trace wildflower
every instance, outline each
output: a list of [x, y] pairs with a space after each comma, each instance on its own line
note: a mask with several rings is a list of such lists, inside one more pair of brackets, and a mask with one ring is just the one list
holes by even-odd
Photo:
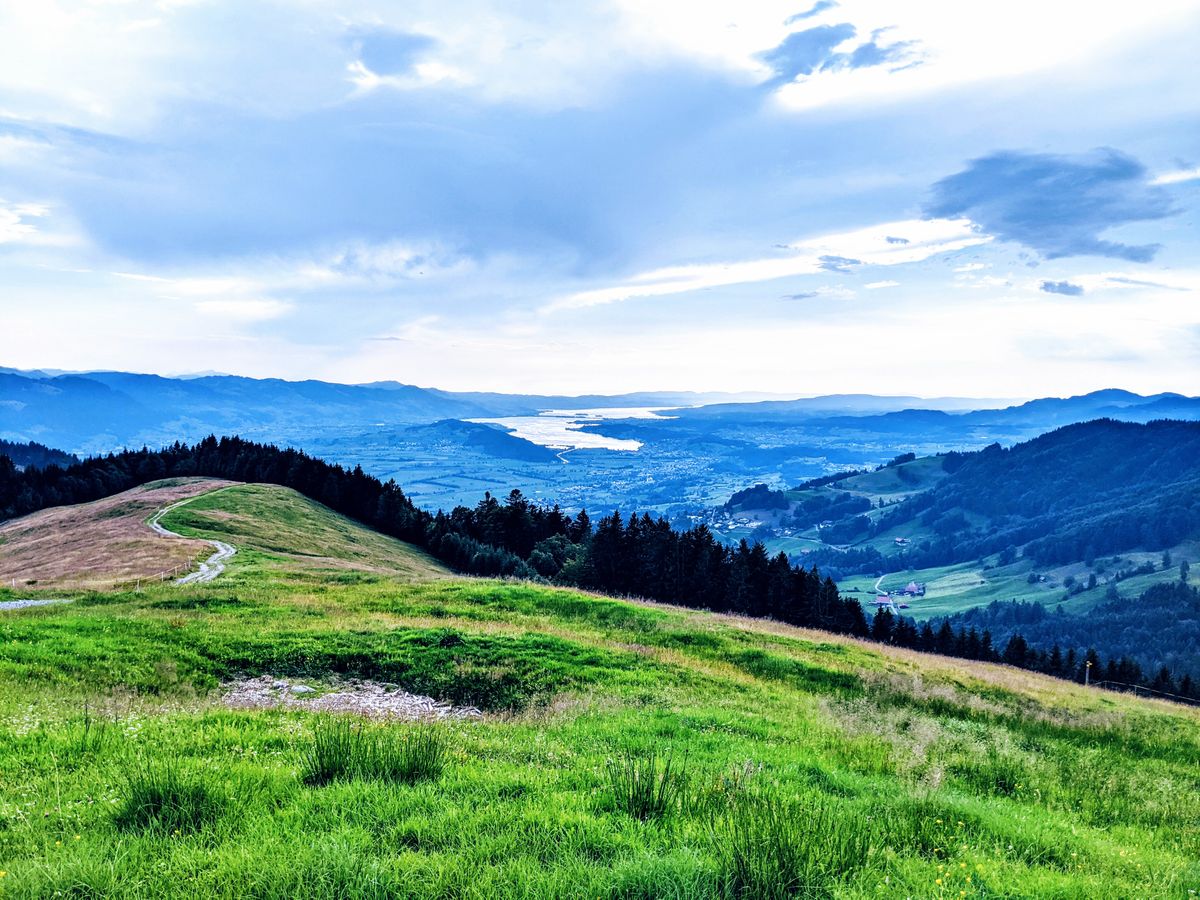
[[81, 840], [81, 835], [77, 834], [75, 835], [74, 836], [74, 840], [78, 841]]
[[934, 880], [937, 885], [942, 885], [942, 880], [940, 877]]
[[60, 847], [62, 846], [62, 842], [61, 840], [57, 840], [55, 845]]

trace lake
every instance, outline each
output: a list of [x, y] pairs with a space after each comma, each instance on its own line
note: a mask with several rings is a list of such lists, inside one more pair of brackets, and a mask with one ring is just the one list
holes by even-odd
[[603, 449], [635, 453], [642, 446], [641, 441], [608, 437], [584, 426], [594, 425], [604, 420], [671, 418], [660, 414], [670, 408], [625, 407], [566, 410], [546, 410], [536, 416], [523, 416], [468, 419], [473, 423], [500, 425], [515, 436], [552, 449], [565, 451], [579, 449]]

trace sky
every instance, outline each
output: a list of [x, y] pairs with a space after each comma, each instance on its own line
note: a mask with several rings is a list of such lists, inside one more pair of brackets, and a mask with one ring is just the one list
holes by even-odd
[[670, 390], [1058, 397], [1106, 387], [1200, 393], [1200, 0], [1111, 2], [808, 0], [626, 0], [551, 2], [312, 0], [0, 0], [0, 367], [242, 375], [351, 382], [390, 380], [449, 389], [568, 393]]

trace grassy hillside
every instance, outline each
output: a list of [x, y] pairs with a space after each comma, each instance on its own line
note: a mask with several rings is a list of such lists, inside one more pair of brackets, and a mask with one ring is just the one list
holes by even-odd
[[421, 550], [369, 529], [292, 490], [273, 484], [235, 485], [197, 498], [165, 514], [160, 521], [169, 529], [183, 535], [212, 538], [230, 543], [253, 558], [260, 555], [276, 561], [303, 562], [305, 569], [352, 569], [403, 576], [411, 580], [446, 576], [448, 570]]
[[[389, 572], [420, 569], [405, 545], [374, 544], [337, 517], [277, 489], [242, 486], [208, 494], [172, 515], [168, 527], [243, 547], [224, 576], [209, 585], [84, 594], [70, 605], [0, 613], [0, 896], [375, 897], [1188, 897], [1200, 888], [1200, 712], [1077, 687], [1009, 668], [926, 657], [770, 623], [625, 602], [526, 584], [444, 578], [418, 582]], [[222, 684], [241, 675], [302, 679], [320, 692], [349, 678], [372, 679], [487, 711], [483, 719], [436, 725], [364, 723], [371, 751], [303, 709], [252, 711], [225, 707]], [[355, 764], [344, 778], [330, 773], [338, 760]]]
[[145, 525], [147, 517], [165, 506], [219, 488], [228, 483], [214, 479], [184, 478], [158, 481], [93, 502], [67, 506], [58, 506], [0, 523], [0, 584], [25, 590], [108, 589], [191, 569], [198, 559], [211, 555], [212, 547], [199, 541], [162, 538]]

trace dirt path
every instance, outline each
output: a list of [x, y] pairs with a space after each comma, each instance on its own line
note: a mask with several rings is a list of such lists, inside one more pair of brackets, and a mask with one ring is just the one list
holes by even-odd
[[[206, 560], [201, 562], [197, 571], [186, 574], [175, 581], [177, 585], [206, 583], [212, 581], [225, 571], [225, 563], [235, 555], [236, 549], [232, 545], [216, 540], [200, 539], [214, 547], [216, 552]], [[196, 497], [191, 497], [160, 509], [146, 520], [146, 524], [159, 535], [171, 538], [184, 538], [184, 536], [169, 530], [159, 523], [162, 516], [197, 499]]]

